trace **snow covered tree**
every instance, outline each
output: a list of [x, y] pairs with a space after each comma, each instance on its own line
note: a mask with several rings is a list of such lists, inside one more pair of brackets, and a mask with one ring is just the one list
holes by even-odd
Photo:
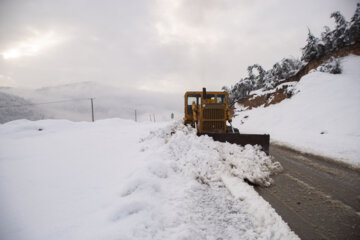
[[325, 54], [330, 53], [333, 49], [333, 33], [328, 26], [324, 26], [325, 31], [321, 33], [321, 39], [323, 43], [325, 52]]
[[268, 71], [266, 71], [264, 78], [264, 82], [263, 84], [265, 89], [268, 90], [273, 88], [276, 82], [276, 79], [273, 73], [272, 69]]
[[283, 75], [282, 72], [282, 68], [281, 66], [278, 62], [274, 64], [272, 69], [271, 71], [274, 78], [274, 81], [277, 81], [283, 78], [282, 75]]
[[281, 62], [282, 77], [285, 79], [291, 75], [291, 71], [292, 72], [294, 67], [292, 61], [289, 59], [283, 59]]
[[[288, 78], [294, 75], [300, 70], [303, 65], [302, 62], [297, 59], [293, 58], [286, 58], [281, 61], [282, 68], [284, 73], [285, 73], [284, 78]], [[322, 45], [318, 45], [321, 47], [322, 47]]]
[[225, 86], [224, 85], [221, 89], [224, 91], [228, 92], [229, 93], [231, 91], [229, 87]]
[[331, 18], [332, 16], [335, 20], [337, 29], [338, 28], [340, 28], [345, 25], [347, 21], [345, 19], [342, 14], [338, 11], [334, 12], [331, 14]]
[[273, 80], [275, 83], [288, 78], [295, 75], [301, 68], [303, 66], [302, 62], [296, 59], [291, 58], [287, 58], [282, 60], [280, 61], [282, 62], [274, 64], [272, 69], [270, 70], [268, 74], [272, 76]]
[[302, 56], [301, 60], [303, 60], [307, 62], [312, 61], [310, 60], [318, 58], [321, 56], [325, 53], [325, 49], [323, 44], [321, 43], [319, 39], [314, 36], [309, 30], [308, 34], [307, 43], [305, 47], [303, 49]]
[[[261, 88], [263, 87], [265, 71], [262, 67], [262, 66], [258, 64], [254, 64], [254, 65], [248, 67], [249, 80], [250, 78], [253, 82], [254, 88], [257, 89]], [[253, 69], [256, 69], [258, 71], [258, 75], [256, 76], [253, 71]]]
[[[253, 75], [254, 78], [252, 79], [249, 77], [243, 78], [239, 80], [239, 82], [234, 85], [229, 92], [229, 96], [230, 104], [232, 104], [236, 101], [242, 98], [247, 97], [250, 93], [252, 91], [256, 89], [255, 80], [255, 75]], [[227, 89], [227, 87], [223, 87], [223, 89]]]
[[348, 23], [343, 16], [339, 11], [337, 11], [333, 13], [332, 12], [331, 17], [335, 19], [336, 24], [336, 28], [333, 32], [333, 48], [336, 49], [337, 49], [350, 44], [347, 44], [350, 40], [348, 29]]
[[360, 42], [360, 3], [357, 3], [357, 7], [353, 17], [351, 19], [349, 31], [350, 39], [350, 44], [355, 44], [356, 42]]
[[248, 78], [252, 80], [255, 79], [255, 76], [252, 71], [252, 66], [248, 66], [247, 70], [248, 72]]
[[231, 90], [229, 95], [229, 101], [231, 105], [236, 101], [242, 98], [247, 96], [247, 93], [248, 87], [243, 81], [243, 79], [242, 79], [237, 83], [235, 85]]

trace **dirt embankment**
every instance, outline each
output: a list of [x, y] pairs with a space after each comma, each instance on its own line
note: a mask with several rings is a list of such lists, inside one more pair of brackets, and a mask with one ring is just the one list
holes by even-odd
[[284, 85], [275, 92], [259, 96], [250, 95], [247, 97], [239, 100], [237, 103], [249, 109], [255, 108], [263, 105], [266, 107], [272, 104], [276, 104], [292, 96], [291, 92], [287, 91], [289, 85], [283, 83], [292, 82], [298, 82], [304, 75], [308, 74], [311, 70], [316, 68], [326, 61], [333, 57], [344, 57], [352, 54], [360, 56], [360, 43], [356, 43], [355, 45], [349, 46], [344, 47], [327, 55], [311, 61], [306, 65], [295, 75], [287, 79], [276, 84], [275, 88], [282, 84]]

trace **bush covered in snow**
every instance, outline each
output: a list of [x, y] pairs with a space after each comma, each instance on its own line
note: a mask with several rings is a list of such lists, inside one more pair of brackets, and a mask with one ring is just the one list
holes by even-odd
[[[358, 2], [355, 13], [350, 22], [347, 21], [338, 10], [330, 15], [335, 19], [336, 25], [335, 29], [331, 30], [329, 27], [325, 26], [325, 31], [321, 33], [321, 39], [316, 37], [309, 31], [306, 45], [302, 49], [301, 61], [297, 59], [284, 59], [273, 65], [272, 69], [268, 70], [264, 70], [258, 63], [248, 67], [248, 76], [240, 79], [237, 83], [229, 88], [224, 85], [223, 90], [228, 91], [230, 95], [230, 103], [232, 104], [236, 102], [236, 101], [249, 95], [251, 91], [262, 89], [267, 90], [274, 88], [276, 84], [296, 75], [300, 69], [304, 67], [306, 63], [312, 60], [317, 59], [343, 47], [352, 45], [356, 43], [360, 42], [360, 4]], [[320, 71], [327, 71], [331, 73], [341, 73], [340, 65], [336, 62], [332, 61], [322, 67]], [[256, 70], [256, 75], [253, 71]]]
[[340, 74], [342, 71], [340, 63], [340, 60], [333, 57], [327, 61], [322, 64], [316, 69], [317, 71], [329, 73], [334, 74]]

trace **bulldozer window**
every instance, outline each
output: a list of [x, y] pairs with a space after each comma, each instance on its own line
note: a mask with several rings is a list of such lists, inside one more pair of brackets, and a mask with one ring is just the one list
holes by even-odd
[[200, 104], [201, 95], [199, 94], [190, 94], [189, 96], [188, 94], [187, 101], [187, 114], [192, 116], [193, 114], [192, 107], [192, 103], [195, 102], [197, 106]]
[[215, 100], [215, 95], [213, 94], [206, 94], [206, 99], [209, 100]]
[[218, 94], [217, 97], [217, 103], [226, 103], [227, 99], [225, 94]]
[[206, 103], [209, 104], [211, 104], [215, 103], [215, 95], [213, 94], [206, 94], [205, 99], [206, 99]]

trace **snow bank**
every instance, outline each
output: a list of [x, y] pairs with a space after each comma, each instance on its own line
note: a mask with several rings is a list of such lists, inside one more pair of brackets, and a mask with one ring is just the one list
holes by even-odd
[[266, 202], [243, 179], [266, 185], [271, 183], [270, 174], [279, 171], [281, 167], [258, 149], [250, 146], [242, 147], [225, 143], [214, 142], [210, 137], [196, 137], [195, 131], [178, 123], [140, 123], [116, 119], [111, 119], [90, 123], [77, 123], [61, 120], [48, 120], [33, 122], [22, 120], [0, 125], [0, 193], [2, 197], [0, 201], [0, 235], [8, 239], [190, 239], [297, 239], [297, 237]]
[[242, 147], [235, 144], [223, 143], [213, 141], [209, 136], [203, 136], [197, 137], [195, 129], [177, 122], [176, 124], [160, 129], [156, 132], [151, 132], [150, 136], [146, 139], [147, 145], [146, 149], [161, 149], [160, 151], [169, 154], [168, 159], [175, 160], [180, 166], [181, 171], [193, 178], [197, 179], [202, 183], [208, 184], [210, 182], [219, 181], [223, 174], [230, 174], [241, 179], [247, 179], [252, 182], [260, 185], [267, 186], [271, 185], [271, 180], [270, 175], [277, 172], [281, 171], [281, 165], [277, 162], [273, 162], [270, 157], [265, 154], [260, 148], [249, 145]]
[[258, 133], [269, 133], [273, 142], [289, 145], [300, 150], [326, 156], [332, 157], [359, 167], [360, 141], [360, 83], [357, 78], [360, 74], [360, 57], [356, 56], [350, 56], [341, 59], [343, 73], [338, 75], [314, 71], [303, 77], [299, 83], [295, 86], [297, 94], [290, 99], [287, 99], [278, 104], [246, 111], [237, 112], [237, 116], [234, 120], [234, 125], [239, 128], [241, 132]]
[[[270, 175], [281, 170], [281, 166], [257, 148], [250, 146], [242, 147], [232, 144], [216, 142], [207, 136], [197, 137], [195, 130], [179, 123], [175, 123], [151, 132], [149, 136], [141, 140], [143, 152], [149, 154], [147, 158], [150, 162], [146, 170], [139, 170], [131, 181], [130, 189], [124, 188], [124, 197], [130, 193], [133, 202], [137, 202], [147, 195], [147, 201], [155, 203], [161, 203], [162, 212], [154, 204], [149, 211], [153, 217], [151, 223], [143, 219], [146, 223], [137, 226], [135, 232], [145, 232], [153, 228], [151, 239], [256, 239], [297, 239], [297, 237], [266, 202], [255, 192], [253, 188], [244, 182], [245, 178], [255, 183], [266, 185], [271, 183]], [[241, 199], [234, 195], [235, 199], [227, 192], [232, 187], [236, 188], [240, 186], [247, 190]], [[144, 176], [152, 175], [161, 180], [155, 182], [159, 185], [146, 186], [152, 181], [144, 181]], [[225, 185], [223, 179], [233, 178], [237, 180], [236, 185]], [[150, 190], [154, 194], [148, 194], [148, 187]], [[149, 235], [144, 235], [144, 239], [148, 239]], [[132, 196], [135, 191], [137, 197]], [[160, 231], [157, 226], [162, 226]]]

